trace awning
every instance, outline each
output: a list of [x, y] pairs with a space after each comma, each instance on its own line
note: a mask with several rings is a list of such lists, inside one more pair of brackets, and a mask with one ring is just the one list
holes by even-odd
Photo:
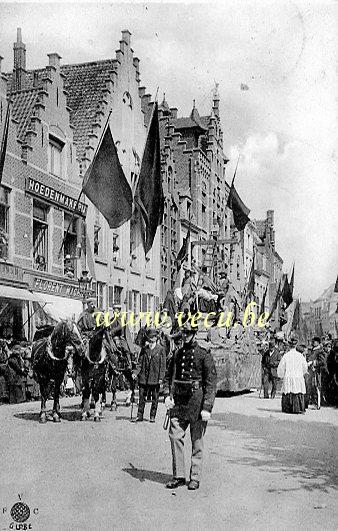
[[56, 296], [48, 294], [42, 293], [41, 292], [40, 296], [43, 300], [41, 304], [44, 311], [57, 321], [68, 318], [72, 319], [77, 320], [83, 310], [83, 305], [81, 300], [74, 299]]
[[41, 296], [36, 293], [31, 292], [27, 289], [14, 287], [13, 286], [1, 285], [0, 288], [0, 298], [14, 299], [17, 300], [33, 301], [41, 303]]

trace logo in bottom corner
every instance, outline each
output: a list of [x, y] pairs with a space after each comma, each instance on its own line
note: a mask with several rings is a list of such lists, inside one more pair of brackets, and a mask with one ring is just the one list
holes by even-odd
[[21, 531], [25, 531], [32, 530], [33, 528], [32, 524], [29, 520], [32, 515], [37, 516], [39, 512], [39, 508], [35, 507], [31, 510], [27, 503], [22, 501], [21, 495], [19, 495], [19, 501], [14, 503], [10, 510], [6, 507], [2, 507], [2, 513], [5, 518], [6, 514], [11, 517], [11, 521], [9, 525], [9, 530]]
[[21, 501], [15, 503], [11, 509], [10, 513], [13, 520], [18, 523], [22, 523], [27, 521], [30, 516], [30, 510], [29, 506], [25, 503]]

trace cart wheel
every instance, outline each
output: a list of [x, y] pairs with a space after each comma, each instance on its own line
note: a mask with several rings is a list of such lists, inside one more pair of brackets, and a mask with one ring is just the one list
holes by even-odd
[[319, 388], [317, 388], [317, 409], [318, 411], [321, 407], [321, 392]]

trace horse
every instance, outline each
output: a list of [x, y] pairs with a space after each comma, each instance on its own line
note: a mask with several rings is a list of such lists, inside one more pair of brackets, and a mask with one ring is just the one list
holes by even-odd
[[87, 420], [90, 416], [90, 398], [91, 394], [95, 403], [94, 418], [95, 423], [101, 421], [101, 408], [100, 395], [105, 395], [106, 385], [107, 355], [110, 350], [110, 344], [107, 336], [107, 332], [104, 326], [96, 329], [88, 340], [84, 358], [81, 361], [82, 390], [83, 405], [81, 419], [83, 421]]
[[34, 341], [32, 349], [32, 361], [33, 377], [40, 386], [41, 400], [40, 423], [47, 423], [46, 403], [51, 393], [53, 383], [54, 385], [52, 418], [55, 423], [61, 421], [59, 398], [60, 394], [60, 388], [64, 378], [72, 351], [73, 350], [66, 347], [72, 346], [74, 350], [74, 356], [81, 358], [84, 354], [84, 344], [75, 323], [69, 320], [61, 320], [55, 327], [50, 336]]
[[133, 364], [132, 355], [124, 338], [117, 336], [113, 336], [110, 340], [110, 344], [111, 348], [109, 353], [108, 360], [106, 379], [108, 382], [108, 388], [112, 393], [112, 398], [110, 407], [110, 411], [117, 410], [116, 394], [118, 389], [123, 390], [129, 387], [131, 391], [131, 397], [126, 399], [125, 405], [130, 405], [130, 402], [134, 402], [135, 392], [135, 382], [132, 375]]

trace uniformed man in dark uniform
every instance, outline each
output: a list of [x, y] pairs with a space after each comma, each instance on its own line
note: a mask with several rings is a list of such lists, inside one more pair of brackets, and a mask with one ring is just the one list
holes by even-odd
[[165, 486], [170, 489], [174, 489], [185, 484], [184, 445], [185, 432], [190, 424], [192, 448], [190, 475], [188, 486], [188, 490], [195, 490], [199, 488], [201, 476], [203, 455], [203, 439], [206, 428], [214, 403], [216, 392], [216, 370], [214, 361], [210, 351], [203, 348], [194, 340], [195, 330], [191, 328], [190, 323], [186, 323], [181, 329], [183, 344], [172, 358], [169, 363], [164, 382], [165, 405], [170, 411], [170, 424], [169, 435], [171, 443], [172, 455], [173, 479]]
[[93, 337], [96, 327], [96, 323], [94, 315], [93, 315], [96, 310], [96, 299], [93, 297], [89, 297], [86, 302], [87, 306], [85, 310], [81, 314], [77, 322], [77, 326], [81, 335], [84, 340], [86, 345], [91, 337]]

